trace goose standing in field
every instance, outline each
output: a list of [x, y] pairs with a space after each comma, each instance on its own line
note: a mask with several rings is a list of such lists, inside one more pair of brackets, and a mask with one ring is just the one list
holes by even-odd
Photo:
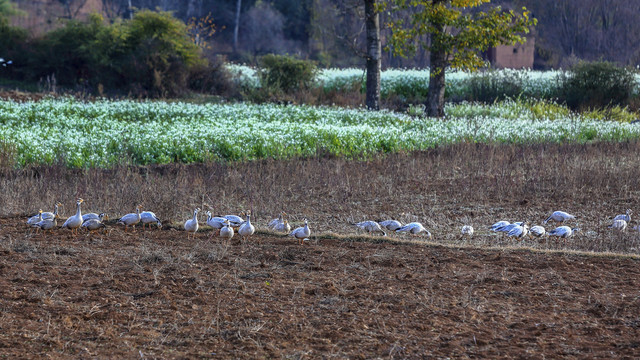
[[581, 230], [579, 229], [581, 228], [572, 228], [568, 226], [559, 226], [553, 230], [548, 233], [549, 236], [552, 236], [565, 239], [570, 237], [575, 233]]
[[108, 216], [104, 213], [102, 213], [98, 215], [98, 219], [92, 218], [87, 220], [83, 222], [81, 226], [89, 231], [88, 232], [87, 236], [88, 235], [102, 228], [105, 229], [105, 234], [106, 232], [106, 226], [103, 222], [103, 221], [108, 219]]
[[193, 213], [193, 218], [191, 218], [185, 221], [184, 225], [184, 229], [188, 232], [188, 236], [187, 238], [189, 241], [190, 234], [193, 233], [193, 235], [194, 239], [199, 226], [197, 218], [198, 213], [200, 210], [200, 208], [196, 208]]
[[40, 208], [38, 214], [31, 217], [27, 220], [27, 225], [33, 225], [43, 220], [42, 215], [43, 212]]
[[[38, 215], [33, 216], [28, 219], [27, 221], [27, 225], [32, 226], [42, 221], [43, 220], [42, 215], [42, 209], [39, 209]], [[40, 227], [36, 227], [36, 234], [40, 231]], [[34, 230], [32, 229], [31, 228], [30, 233]]]
[[389, 219], [391, 220], [386, 220], [379, 222], [380, 225], [390, 231], [395, 231], [403, 226], [403, 225], [400, 221]]
[[613, 221], [619, 220], [623, 220], [628, 223], [631, 221], [631, 216], [633, 212], [631, 209], [627, 209], [626, 212], [626, 214], [620, 214], [614, 217]]
[[58, 212], [60, 206], [62, 206], [63, 205], [59, 202], [58, 202], [54, 204], [54, 211], [52, 212], [43, 212], [42, 215], [43, 220], [46, 219], [53, 219]]
[[547, 219], [542, 222], [545, 224], [551, 220], [562, 223], [563, 222], [567, 220], [574, 219], [575, 219], [575, 216], [563, 211], [554, 211]]
[[133, 232], [135, 232], [135, 225], [139, 223], [141, 219], [140, 211], [142, 207], [142, 205], [138, 205], [136, 208], [136, 213], [131, 213], [127, 214], [120, 218], [117, 222], [117, 224], [121, 224], [125, 226], [124, 232], [125, 231], [126, 232], [128, 227], [131, 226], [133, 227]]
[[219, 236], [223, 238], [228, 240], [232, 239], [234, 235], [234, 231], [229, 220], [225, 218], [224, 226], [220, 229]]
[[242, 237], [242, 241], [245, 242], [248, 237], [254, 234], [255, 230], [255, 227], [251, 224], [250, 219], [250, 211], [247, 211], [247, 217], [246, 222], [245, 222], [240, 226], [238, 230], [238, 234]]
[[32, 227], [36, 227], [38, 231], [39, 230], [42, 230], [43, 236], [49, 229], [52, 233], [54, 231], [53, 230], [57, 225], [58, 214], [56, 213], [53, 218], [48, 219], [44, 219], [35, 224], [31, 225]]
[[607, 227], [623, 232], [626, 230], [627, 226], [628, 225], [626, 221], [622, 219], [617, 219], [619, 220], [614, 220], [612, 224]]
[[426, 233], [427, 237], [431, 238], [431, 234], [421, 223], [417, 222], [413, 222], [408, 224], [407, 224], [400, 228], [396, 230], [394, 230], [398, 233], [403, 232], [407, 232], [413, 235], [416, 235], [423, 232]]
[[469, 237], [473, 236], [474, 230], [473, 226], [469, 225], [465, 225], [461, 228], [461, 232], [462, 236], [469, 236]]
[[499, 221], [490, 226], [490, 230], [493, 231], [499, 231], [496, 229], [499, 229], [503, 227], [512, 224], [508, 221]]
[[534, 226], [529, 229], [529, 233], [534, 236], [539, 238], [545, 235], [546, 231], [544, 227], [537, 225], [535, 226]]
[[211, 212], [210, 211], [206, 211], [207, 218], [206, 223], [209, 226], [217, 230], [218, 233], [225, 225], [226, 220], [228, 219], [221, 217], [213, 217]]
[[81, 226], [83, 222], [82, 218], [81, 209], [81, 205], [84, 199], [80, 198], [79, 198], [76, 203], [77, 207], [76, 213], [75, 215], [70, 217], [63, 223], [62, 227], [70, 229], [72, 233], [77, 235], [77, 231]]
[[141, 221], [143, 225], [143, 229], [144, 229], [146, 224], [149, 224], [149, 228], [151, 228], [151, 224], [155, 223], [157, 227], [157, 228], [161, 228], [162, 224], [160, 220], [156, 215], [156, 214], [150, 211], [144, 211], [140, 213], [140, 221]]
[[293, 231], [288, 235], [295, 238], [298, 240], [298, 244], [303, 244], [304, 240], [308, 238], [310, 235], [310, 228], [309, 228], [307, 219], [304, 219], [304, 225], [303, 227], [299, 227], [293, 230]]
[[378, 232], [382, 233], [383, 237], [387, 235], [385, 231], [382, 228], [380, 224], [374, 221], [364, 221], [362, 222], [357, 223], [353, 223], [351, 224], [355, 226], [370, 233], [374, 232]]
[[291, 231], [291, 227], [287, 220], [286, 219], [282, 222], [280, 223], [275, 226], [273, 230], [280, 232], [288, 233]]

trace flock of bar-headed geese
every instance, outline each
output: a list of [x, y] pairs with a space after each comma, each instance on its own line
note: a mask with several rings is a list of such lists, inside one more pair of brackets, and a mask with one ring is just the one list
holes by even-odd
[[[581, 228], [574, 228], [562, 224], [566, 221], [575, 219], [575, 216], [563, 211], [554, 211], [542, 224], [552, 221], [561, 224], [548, 232], [542, 225], [529, 226], [529, 222], [519, 222], [499, 221], [488, 227], [491, 231], [505, 233], [507, 237], [517, 238], [550, 236], [559, 239], [566, 239], [579, 232]], [[207, 219], [205, 224], [216, 230], [212, 235], [225, 239], [232, 239], [237, 232], [243, 243], [255, 233], [256, 228], [251, 222], [251, 212], [247, 211], [237, 215], [213, 216], [210, 211], [206, 211]], [[379, 233], [387, 237], [387, 231], [431, 237], [431, 233], [419, 222], [414, 222], [403, 224], [397, 220], [390, 219], [382, 221], [369, 220], [350, 224], [369, 233]], [[88, 230], [88, 234], [102, 230], [107, 231], [105, 221], [109, 217], [104, 213], [90, 213], [82, 214], [81, 207], [84, 199], [78, 198], [76, 202], [76, 213], [65, 220], [61, 227], [70, 230], [72, 234], [78, 235], [80, 229]], [[309, 239], [311, 232], [307, 219], [303, 219], [305, 225], [292, 230], [287, 218], [287, 214], [283, 211], [275, 218], [268, 223], [268, 229], [275, 231], [285, 233], [294, 238], [301, 244]], [[136, 225], [142, 224], [143, 229], [148, 225], [162, 227], [162, 221], [151, 211], [141, 211], [143, 206], [139, 205], [134, 213], [126, 214], [117, 220], [116, 225], [124, 226], [125, 233], [130, 227], [134, 232]], [[53, 212], [44, 212], [40, 209], [37, 215], [29, 217], [27, 221], [28, 225], [45, 234], [58, 228], [59, 210], [61, 203], [56, 203]], [[614, 230], [624, 232], [631, 221], [632, 210], [628, 209], [625, 214], [616, 215], [608, 227]], [[193, 212], [193, 216], [184, 221], [184, 229], [187, 233], [187, 238], [194, 237], [200, 226], [198, 216], [201, 209], [197, 207]], [[464, 225], [461, 229], [461, 236], [473, 237], [474, 229], [471, 225]], [[640, 225], [632, 228], [640, 232]]]

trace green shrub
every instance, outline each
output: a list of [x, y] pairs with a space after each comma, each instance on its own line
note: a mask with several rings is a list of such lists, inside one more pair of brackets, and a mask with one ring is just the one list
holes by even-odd
[[206, 63], [201, 57], [200, 50], [190, 39], [185, 24], [167, 12], [140, 11], [135, 14], [133, 19], [105, 27], [97, 36], [96, 40], [92, 43], [92, 55], [98, 69], [95, 75], [95, 80], [108, 87], [122, 88], [137, 95], [150, 96], [171, 96], [181, 94], [186, 88], [190, 67]]
[[27, 45], [28, 35], [27, 30], [17, 27], [11, 26], [6, 19], [0, 18], [0, 57], [6, 61], [11, 61], [11, 65], [0, 67], [0, 77], [7, 79], [24, 80], [24, 73], [23, 69], [26, 63], [29, 58], [28, 53], [29, 46]]
[[309, 89], [312, 85], [318, 72], [317, 67], [314, 62], [297, 59], [291, 56], [268, 54], [260, 58], [260, 67], [258, 74], [260, 81], [262, 87], [276, 91], [283, 91], [286, 95], [302, 89]]
[[522, 82], [523, 84], [522, 73], [513, 71], [509, 72], [490, 70], [473, 74], [469, 80], [470, 101], [478, 101], [488, 103], [504, 100], [508, 98], [516, 98], [522, 94], [523, 91]]
[[73, 86], [81, 82], [90, 80], [94, 75], [95, 71], [93, 67], [91, 56], [92, 49], [90, 45], [104, 26], [101, 22], [101, 17], [93, 16], [88, 24], [73, 20], [66, 23], [63, 27], [50, 31], [42, 37], [34, 40], [32, 54], [28, 60], [29, 76], [36, 81], [51, 75], [55, 76], [57, 83], [64, 86]]
[[68, 21], [64, 26], [33, 40], [28, 39], [20, 33], [0, 22], [0, 48], [15, 48], [20, 58], [11, 58], [15, 65], [11, 70], [15, 72], [14, 78], [35, 82], [50, 78], [65, 88], [80, 88], [84, 91], [91, 89], [98, 93], [127, 93], [131, 95], [155, 97], [180, 95], [187, 91], [193, 75], [191, 71], [194, 67], [206, 68], [207, 62], [201, 55], [201, 50], [191, 41], [185, 24], [167, 12], [138, 11], [131, 20], [118, 21], [108, 25], [100, 15], [93, 14], [88, 22]]
[[619, 67], [612, 63], [603, 61], [595, 62], [583, 62], [581, 61], [572, 67], [571, 70], [559, 76], [559, 92], [558, 96], [559, 100], [565, 102], [570, 109], [577, 110], [590, 109], [618, 105], [624, 106], [628, 104], [633, 94], [636, 82], [633, 70], [627, 68]]

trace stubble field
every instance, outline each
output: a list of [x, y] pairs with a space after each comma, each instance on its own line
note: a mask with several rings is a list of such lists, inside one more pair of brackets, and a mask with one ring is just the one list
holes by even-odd
[[[331, 158], [204, 165], [118, 168], [109, 170], [71, 170], [55, 167], [2, 170], [0, 204], [0, 357], [191, 358], [595, 358], [636, 357], [640, 355], [640, 233], [614, 233], [607, 228], [613, 216], [629, 208], [638, 211], [640, 170], [637, 164], [638, 143], [582, 145], [491, 146], [468, 144], [359, 162]], [[75, 197], [85, 198], [83, 211], [106, 211], [113, 219], [132, 211], [138, 203], [162, 217], [164, 228], [127, 233], [110, 222], [110, 235], [73, 236], [65, 229], [44, 236], [30, 234], [24, 220], [39, 208], [49, 211], [55, 201], [63, 202], [63, 218], [73, 214]], [[541, 222], [551, 211], [560, 209], [573, 213], [583, 234], [566, 242], [506, 239], [488, 231], [487, 226], [499, 220]], [[222, 215], [252, 209], [259, 232], [246, 243], [220, 241], [205, 227], [191, 241], [179, 227], [196, 206]], [[433, 235], [428, 241], [393, 234], [385, 238], [357, 234], [350, 222], [389, 218], [422, 222]], [[303, 246], [282, 235], [264, 230], [268, 220], [284, 209], [295, 226], [307, 217], [313, 234]], [[461, 225], [470, 224], [477, 228], [473, 238], [460, 238]]]

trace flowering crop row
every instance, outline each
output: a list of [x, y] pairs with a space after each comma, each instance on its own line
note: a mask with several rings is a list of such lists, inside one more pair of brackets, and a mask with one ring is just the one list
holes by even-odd
[[640, 125], [593, 120], [576, 115], [534, 116], [524, 107], [512, 101], [491, 106], [463, 103], [446, 107], [447, 119], [413, 118], [405, 114], [325, 107], [240, 104], [216, 104], [200, 105], [185, 103], [118, 101], [105, 100], [88, 103], [66, 98], [21, 103], [10, 101], [0, 101], [0, 144], [4, 144], [0, 149], [11, 149], [15, 165], [63, 163], [71, 167], [107, 167], [119, 164], [161, 164], [175, 162], [185, 163], [218, 160], [248, 160], [270, 158], [310, 157], [325, 154], [354, 158], [365, 157], [380, 153], [420, 150], [463, 141], [486, 143], [515, 143], [622, 141], [640, 138]]

